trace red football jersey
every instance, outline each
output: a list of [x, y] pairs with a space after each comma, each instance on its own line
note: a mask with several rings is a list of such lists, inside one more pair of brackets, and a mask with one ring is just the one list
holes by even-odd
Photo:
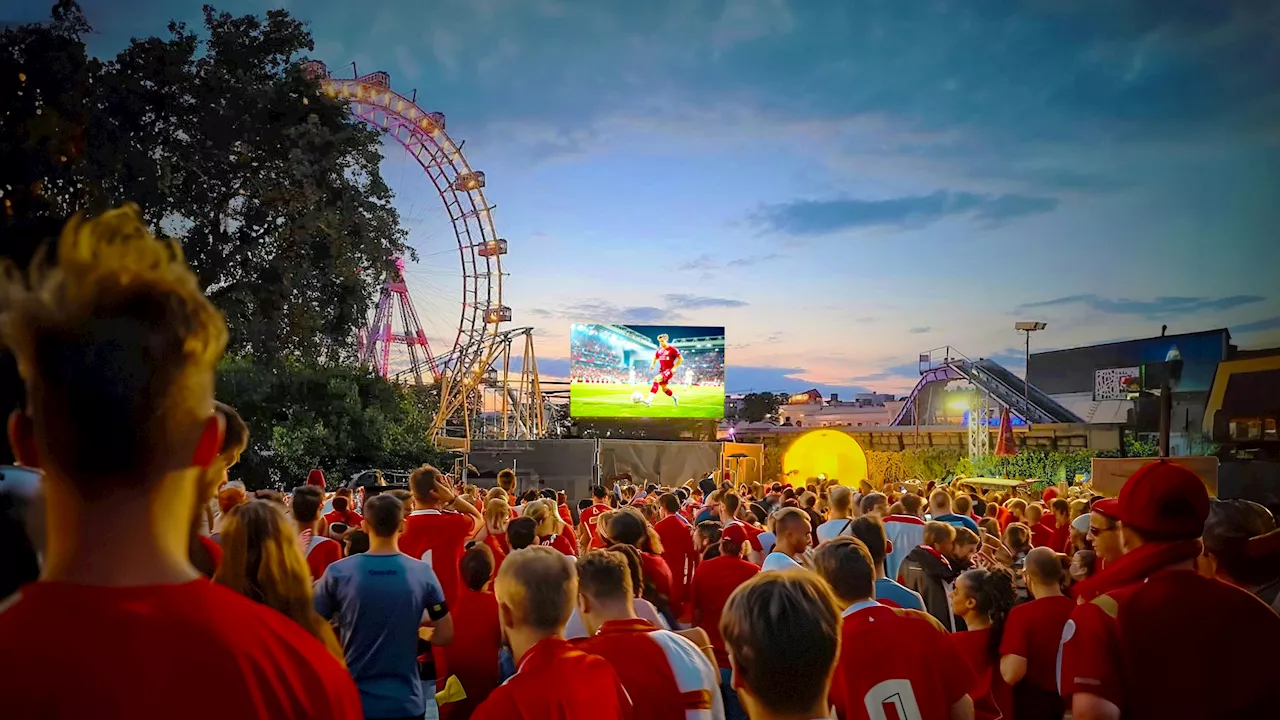
[[[557, 550], [566, 556], [573, 557], [577, 557], [577, 547], [572, 535], [567, 532], [561, 533], [540, 539], [539, 544], [543, 546], [548, 546]], [[566, 526], [566, 532], [570, 528]]]
[[405, 530], [399, 540], [399, 548], [404, 554], [428, 563], [436, 574], [449, 607], [454, 605], [459, 583], [459, 566], [466, 542], [476, 530], [476, 524], [472, 516], [452, 511], [421, 510], [412, 512], [406, 521]]
[[675, 366], [676, 361], [681, 355], [678, 349], [672, 345], [668, 345], [664, 348], [659, 348], [655, 353], [655, 358], [658, 362], [659, 370], [665, 372], [673, 370]]
[[329, 565], [343, 558], [343, 550], [341, 544], [329, 538], [321, 538], [312, 542], [306, 552], [306, 559], [313, 581], [320, 579]]
[[718, 674], [692, 642], [670, 631], [659, 629], [645, 619], [606, 621], [593, 636], [575, 641], [575, 646], [584, 651], [604, 658], [613, 666], [634, 705], [634, 717], [649, 720], [687, 720], [690, 711], [701, 711], [713, 717], [723, 717]]
[[685, 589], [692, 577], [697, 559], [697, 554], [694, 548], [691, 526], [679, 515], [672, 515], [658, 521], [654, 526], [663, 547], [662, 556], [672, 574], [672, 605], [678, 616], [686, 595]]
[[1076, 605], [1076, 601], [1064, 596], [1054, 596], [1036, 599], [1014, 607], [1007, 618], [1001, 641], [1000, 650], [1001, 655], [1015, 655], [1027, 659], [1027, 673], [1019, 684], [1028, 683], [1044, 690], [1057, 690], [1056, 667], [1063, 627], [1071, 615]]
[[1065, 698], [1076, 692], [1092, 693], [1118, 705], [1124, 717], [1140, 720], [1177, 717], [1216, 720], [1273, 716], [1274, 648], [1280, 645], [1280, 615], [1248, 592], [1188, 569], [1160, 571], [1149, 578], [1077, 606], [1063, 630], [1061, 689]]
[[349, 528], [360, 529], [364, 518], [358, 513], [353, 510], [348, 509], [347, 511], [339, 511], [335, 510], [323, 516], [325, 521], [331, 525], [339, 522], [347, 524]]
[[597, 525], [599, 515], [612, 509], [609, 505], [601, 503], [596, 503], [581, 512], [580, 517], [581, 524], [586, 526], [588, 532], [591, 538], [590, 548], [595, 549], [604, 549], [606, 546], [599, 532]]
[[643, 574], [646, 581], [652, 584], [657, 591], [669, 600], [672, 596], [672, 588], [673, 582], [671, 570], [662, 556], [648, 552], [641, 552], [641, 562]]
[[[202, 579], [181, 584], [137, 587], [100, 587], [41, 581], [26, 586], [0, 610], [0, 690], [5, 718], [180, 717], [196, 719], [303, 720], [307, 719], [360, 720], [363, 716], [359, 695], [347, 670], [313, 637], [285, 615], [221, 586]], [[73, 692], [65, 676], [49, 669], [87, 661], [92, 670], [77, 675]], [[137, 682], [145, 677], [145, 691]]]
[[760, 572], [760, 567], [741, 558], [721, 556], [699, 563], [688, 594], [697, 623], [708, 635], [719, 667], [730, 668], [729, 661], [719, 627], [723, 610], [729, 596], [742, 584]]
[[565, 640], [553, 637], [540, 641], [521, 658], [515, 674], [493, 691], [472, 716], [472, 720], [576, 720], [581, 717], [596, 720], [630, 720], [633, 716], [632, 702], [612, 666], [604, 659], [578, 650]]
[[975, 707], [975, 720], [999, 720], [1003, 717], [1013, 717], [1013, 700], [1011, 688], [1000, 675], [998, 657], [993, 654], [990, 645], [990, 628], [984, 629], [953, 633], [949, 635], [960, 655], [968, 662], [976, 677], [975, 683], [969, 692]]
[[[896, 609], [870, 602], [844, 617], [840, 653], [831, 687], [830, 699], [841, 720], [878, 720], [882, 718], [949, 718], [950, 708], [973, 688], [976, 681], [973, 673], [937, 620], [919, 611]], [[869, 714], [868, 707], [880, 709], [879, 715]]]
[[497, 600], [493, 592], [477, 592], [461, 586], [458, 593], [458, 603], [449, 609], [453, 619], [454, 639], [449, 645], [432, 647], [436, 665], [438, 689], [443, 689], [449, 676], [456, 676], [467, 694], [464, 700], [442, 705], [439, 710], [441, 720], [470, 717], [471, 713], [498, 687], [500, 673], [499, 656], [502, 640]]

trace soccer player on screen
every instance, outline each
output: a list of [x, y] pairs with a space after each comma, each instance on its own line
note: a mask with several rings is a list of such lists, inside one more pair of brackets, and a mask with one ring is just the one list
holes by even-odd
[[683, 363], [683, 358], [677, 348], [668, 343], [669, 338], [668, 334], [662, 334], [658, 336], [659, 347], [651, 364], [651, 370], [656, 366], [660, 373], [654, 377], [649, 396], [644, 403], [650, 407], [660, 387], [666, 395], [672, 398], [675, 405], [679, 405], [678, 398], [668, 386], [668, 384], [674, 376], [675, 369]]

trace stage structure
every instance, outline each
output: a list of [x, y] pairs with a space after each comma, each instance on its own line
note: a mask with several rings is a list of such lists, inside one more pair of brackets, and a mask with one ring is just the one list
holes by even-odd
[[[493, 206], [485, 199], [485, 174], [472, 168], [462, 152], [463, 144], [448, 137], [444, 113], [426, 111], [416, 103], [416, 91], [408, 98], [391, 89], [390, 74], [381, 71], [360, 75], [352, 64], [352, 78], [333, 77], [322, 62], [310, 61], [304, 68], [325, 94], [347, 102], [352, 115], [397, 141], [422, 169], [440, 197], [448, 227], [438, 233], [448, 237], [451, 255], [455, 244], [460, 266], [453, 280], [459, 281], [460, 293], [440, 300], [451, 306], [426, 318], [457, 316], [456, 327], [430, 338], [410, 300], [403, 259], [393, 259], [368, 328], [360, 334], [358, 351], [361, 361], [385, 377], [436, 385], [440, 404], [430, 431], [438, 446], [466, 447], [474, 431], [492, 431], [502, 438], [538, 437], [545, 425], [545, 411], [539, 388], [530, 329], [503, 329], [512, 319], [511, 309], [503, 303], [503, 257], [508, 253], [508, 241], [497, 234], [492, 219]], [[396, 368], [391, 361], [392, 348], [403, 344], [408, 354], [407, 368]], [[486, 406], [486, 393], [503, 399], [494, 407]], [[486, 415], [497, 412], [500, 421], [486, 423]], [[399, 333], [392, 317], [400, 310]], [[511, 349], [516, 342], [524, 343], [517, 354]], [[512, 358], [521, 360], [513, 373]]]

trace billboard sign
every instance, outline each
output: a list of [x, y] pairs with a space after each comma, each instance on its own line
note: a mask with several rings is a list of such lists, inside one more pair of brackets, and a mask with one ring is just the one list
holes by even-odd
[[723, 418], [725, 399], [724, 327], [580, 324], [572, 327], [570, 335], [570, 415], [575, 418]]
[[1093, 401], [1118, 400], [1126, 400], [1130, 398], [1130, 390], [1126, 384], [1126, 380], [1139, 377], [1141, 369], [1138, 365], [1133, 367], [1111, 368], [1099, 369], [1095, 371], [1095, 379], [1093, 397]]

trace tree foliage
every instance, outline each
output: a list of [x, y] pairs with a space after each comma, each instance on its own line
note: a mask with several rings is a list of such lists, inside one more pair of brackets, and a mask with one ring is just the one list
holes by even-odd
[[332, 484], [365, 469], [409, 469], [423, 463], [439, 463], [443, 458], [431, 446], [428, 435], [435, 401], [428, 390], [391, 383], [363, 368], [291, 360], [275, 365], [262, 364], [242, 355], [226, 358], [218, 372], [219, 399], [241, 410], [250, 432], [250, 445], [231, 476], [244, 480], [251, 489], [270, 487], [293, 487], [305, 481], [309, 469], [321, 467]]
[[787, 395], [767, 392], [745, 394], [741, 404], [741, 417], [750, 422], [759, 422], [771, 417], [776, 417], [779, 406], [785, 401]]
[[0, 92], [18, 99], [0, 125], [0, 187], [8, 188], [6, 229], [39, 224], [45, 233], [72, 213], [136, 201], [155, 231], [178, 239], [207, 293], [227, 315], [232, 348], [269, 362], [291, 357], [350, 360], [355, 336], [389, 256], [405, 251], [403, 230], [378, 167], [381, 157], [378, 133], [350, 118], [344, 103], [319, 92], [318, 85], [302, 71], [301, 62], [313, 46], [305, 26], [282, 10], [238, 18], [205, 6], [204, 37], [175, 22], [165, 38], [136, 39], [115, 57], [102, 63], [86, 57], [80, 37], [89, 29], [74, 1], [57, 5], [52, 23], [9, 30], [0, 35]]

